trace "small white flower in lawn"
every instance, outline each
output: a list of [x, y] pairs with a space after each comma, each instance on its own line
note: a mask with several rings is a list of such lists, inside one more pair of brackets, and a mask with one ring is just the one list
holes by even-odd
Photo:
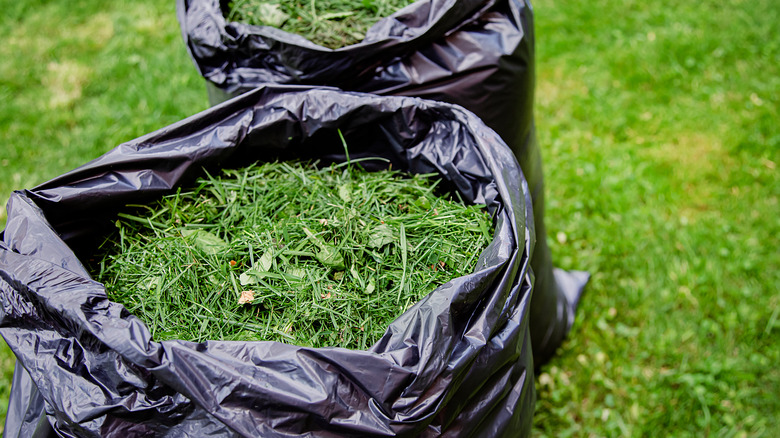
[[540, 374], [538, 379], [541, 386], [548, 386], [552, 387], [554, 382], [551, 376], [547, 373], [543, 373], [541, 374]]

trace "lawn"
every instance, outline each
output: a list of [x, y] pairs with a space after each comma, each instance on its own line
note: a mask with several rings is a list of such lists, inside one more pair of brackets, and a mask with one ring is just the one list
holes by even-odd
[[780, 411], [780, 317], [780, 255], [778, 251], [780, 178], [776, 167], [780, 162], [780, 39], [777, 33], [780, 11], [773, 0], [740, 1], [660, 2], [596, 0], [586, 3], [540, 0], [535, 3], [537, 31], [537, 122], [546, 165], [548, 234], [554, 256], [562, 267], [590, 270], [593, 276], [569, 340], [537, 380], [539, 392], [535, 423], [539, 436], [776, 436]]
[[[536, 436], [772, 436], [780, 427], [780, 294], [779, 214], [780, 114], [780, 9], [773, 0], [678, 2], [596, 0], [586, 3], [537, 0], [535, 6], [537, 58], [537, 125], [545, 163], [548, 238], [556, 261], [563, 268], [588, 270], [593, 274], [570, 338], [537, 378], [538, 397], [535, 425]], [[0, 32], [7, 37], [0, 47], [0, 170], [0, 202], [3, 206], [12, 190], [33, 186], [88, 161], [119, 144], [207, 108], [205, 88], [188, 57], [180, 35], [172, 1], [100, 2], [96, 0], [1, 2]], [[4, 347], [0, 353], [0, 413], [4, 418], [14, 357]], [[5, 222], [5, 211], [0, 212], [0, 230]]]

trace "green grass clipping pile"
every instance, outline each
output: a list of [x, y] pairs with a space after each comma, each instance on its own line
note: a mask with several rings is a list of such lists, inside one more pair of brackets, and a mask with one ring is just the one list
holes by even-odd
[[381, 337], [389, 324], [422, 297], [453, 278], [473, 272], [479, 255], [492, 238], [492, 221], [484, 206], [464, 204], [460, 199], [440, 195], [434, 175], [408, 175], [395, 171], [368, 172], [353, 163], [319, 168], [315, 163], [273, 162], [223, 172], [219, 177], [205, 176], [193, 186], [145, 206], [127, 206], [132, 214], [120, 212], [116, 232], [104, 242], [93, 269], [97, 280], [105, 284], [109, 299], [122, 304], [148, 326], [155, 340], [267, 340], [314, 347], [334, 346], [366, 350]]
[[235, 21], [253, 25], [262, 25], [276, 27], [291, 33], [300, 35], [319, 45], [333, 49], [355, 44], [363, 40], [368, 29], [379, 20], [414, 2], [414, 0], [331, 0], [287, 1], [235, 0], [229, 4], [228, 21]]

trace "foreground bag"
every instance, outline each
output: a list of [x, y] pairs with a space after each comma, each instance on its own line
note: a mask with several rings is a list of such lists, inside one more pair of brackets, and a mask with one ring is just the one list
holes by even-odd
[[215, 104], [266, 83], [334, 86], [346, 90], [388, 95], [413, 96], [457, 104], [473, 112], [498, 133], [514, 152], [527, 179], [533, 199], [537, 242], [532, 262], [535, 279], [535, 291], [531, 312], [531, 333], [536, 365], [541, 364], [553, 355], [573, 323], [576, 307], [588, 278], [585, 272], [570, 272], [554, 269], [546, 239], [542, 163], [533, 122], [534, 66], [533, 16], [530, 4], [525, 0], [421, 0], [380, 21], [368, 31], [362, 43], [334, 50], [315, 45], [302, 37], [272, 28], [226, 22], [227, 0], [177, 0], [177, 12], [183, 35], [193, 61], [207, 82], [210, 101]]
[[[258, 89], [181, 122], [119, 146], [86, 165], [31, 190], [14, 192], [8, 204], [8, 218], [0, 246], [0, 333], [18, 358], [5, 432], [7, 437], [52, 436], [133, 436], [360, 437], [403, 436], [516, 437], [530, 434], [535, 398], [528, 320], [534, 278], [529, 267], [534, 241], [530, 193], [515, 158], [500, 138], [474, 115], [457, 106], [411, 98], [375, 96], [299, 87], [269, 86]], [[306, 348], [272, 342], [154, 342], [144, 324], [119, 304], [108, 301], [103, 285], [92, 280], [82, 265], [114, 222], [116, 211], [125, 204], [148, 202], [194, 180], [206, 170], [243, 167], [259, 160], [318, 159], [325, 164], [346, 160], [338, 130], [346, 137], [351, 158], [384, 157], [395, 168], [415, 173], [439, 173], [446, 187], [458, 191], [467, 203], [485, 203], [495, 219], [495, 235], [481, 255], [474, 273], [443, 284], [399, 317], [367, 352], [335, 348]], [[387, 167], [387, 162], [362, 161], [368, 171]]]

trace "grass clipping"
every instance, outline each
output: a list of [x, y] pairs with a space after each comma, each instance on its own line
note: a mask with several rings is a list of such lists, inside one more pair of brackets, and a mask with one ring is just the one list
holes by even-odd
[[223, 176], [202, 178], [192, 190], [182, 190], [151, 205], [135, 207], [135, 214], [120, 213], [116, 233], [103, 244], [96, 278], [105, 284], [110, 299], [120, 303], [147, 324], [156, 340], [269, 340], [314, 347], [333, 346], [364, 350], [378, 340], [395, 318], [439, 285], [473, 270], [479, 255], [491, 239], [492, 222], [484, 206], [468, 206], [458, 200], [436, 196], [436, 179], [429, 175], [406, 177], [395, 171], [366, 172], [354, 166], [336, 165], [320, 169], [313, 164], [282, 162], [257, 165], [238, 170], [225, 170]]
[[291, 33], [298, 34], [317, 44], [334, 49], [358, 43], [363, 40], [368, 29], [381, 18], [387, 16], [412, 3], [415, 0], [337, 0], [283, 1], [237, 0], [229, 3], [228, 21], [236, 21], [254, 25], [262, 25], [276, 27]]

